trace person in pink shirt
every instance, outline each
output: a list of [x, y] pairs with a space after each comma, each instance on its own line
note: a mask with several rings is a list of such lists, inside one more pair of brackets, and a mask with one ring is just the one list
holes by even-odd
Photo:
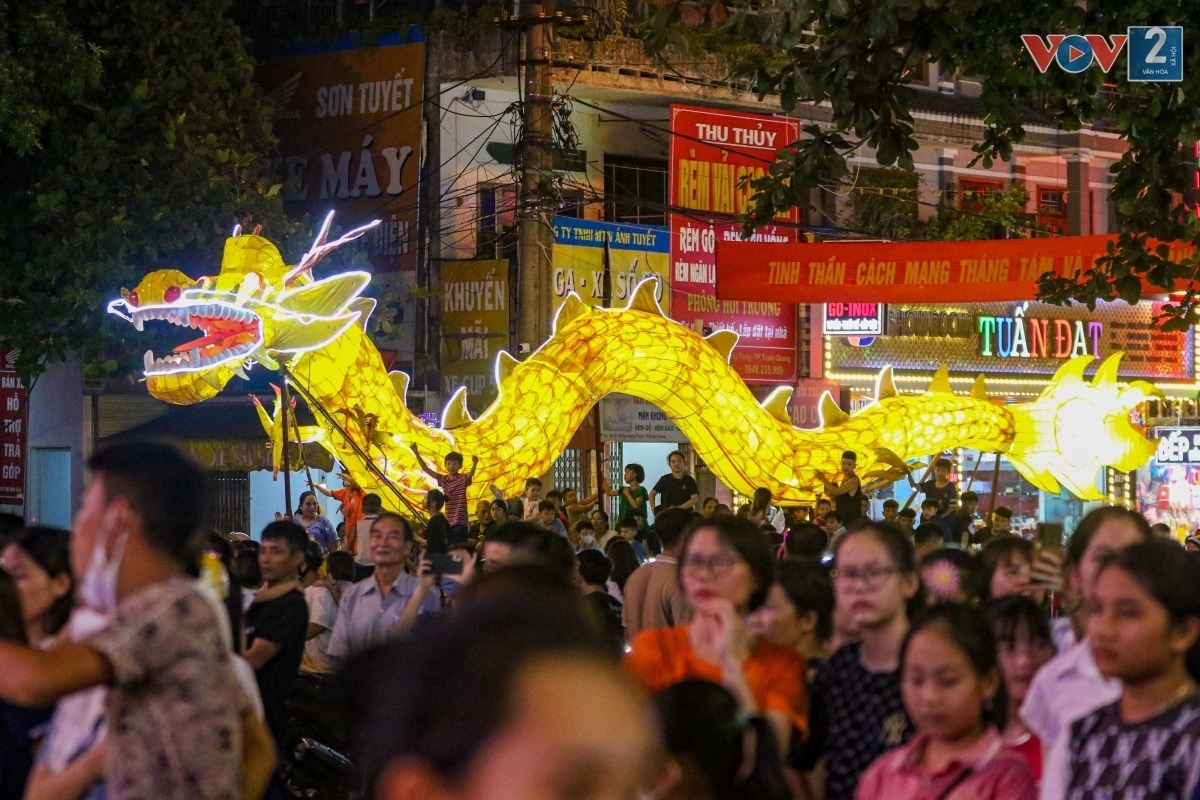
[[911, 741], [884, 754], [870, 766], [858, 784], [856, 800], [1035, 800], [1038, 791], [1028, 761], [1005, 747], [1001, 733], [1008, 709], [991, 627], [979, 609], [949, 602], [933, 608], [915, 622], [904, 643], [901, 656], [901, 692], [906, 710], [919, 731]]

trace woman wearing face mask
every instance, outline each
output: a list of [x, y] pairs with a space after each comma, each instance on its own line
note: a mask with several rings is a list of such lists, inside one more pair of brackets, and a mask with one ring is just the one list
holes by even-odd
[[69, 620], [74, 601], [74, 582], [69, 563], [69, 532], [53, 528], [31, 527], [17, 531], [6, 541], [0, 554], [3, 567], [12, 577], [20, 596], [28, 642], [37, 647], [47, 647]]

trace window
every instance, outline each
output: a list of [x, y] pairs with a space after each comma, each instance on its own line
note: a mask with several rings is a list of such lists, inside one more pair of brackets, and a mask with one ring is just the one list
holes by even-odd
[[1050, 235], [1064, 235], [1067, 231], [1067, 198], [1065, 190], [1055, 189], [1049, 190], [1043, 189], [1038, 191], [1037, 215], [1036, 220], [1039, 227], [1043, 227]]
[[605, 155], [604, 172], [605, 220], [612, 222], [661, 225], [666, 224], [667, 197], [667, 160], [659, 159]]

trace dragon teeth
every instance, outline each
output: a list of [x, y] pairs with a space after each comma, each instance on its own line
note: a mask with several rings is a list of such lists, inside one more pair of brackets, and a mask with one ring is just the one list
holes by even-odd
[[152, 369], [155, 363], [153, 352], [151, 350], [147, 350], [144, 355], [144, 370], [148, 372]]
[[193, 347], [188, 353], [188, 360], [193, 366], [197, 366], [201, 365], [201, 358], [199, 349], [197, 347]]

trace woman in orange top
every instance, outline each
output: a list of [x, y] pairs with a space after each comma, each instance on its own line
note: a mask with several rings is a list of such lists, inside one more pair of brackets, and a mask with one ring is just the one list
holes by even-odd
[[686, 538], [679, 573], [680, 584], [693, 610], [692, 620], [685, 625], [644, 631], [634, 638], [624, 666], [652, 692], [691, 678], [723, 684], [738, 700], [744, 714], [762, 714], [770, 723], [785, 752], [795, 730], [803, 737], [807, 730], [804, 663], [796, 651], [755, 638], [744, 625], [745, 615], [763, 604], [773, 581], [775, 561], [768, 541], [756, 525], [728, 515], [701, 522]]

